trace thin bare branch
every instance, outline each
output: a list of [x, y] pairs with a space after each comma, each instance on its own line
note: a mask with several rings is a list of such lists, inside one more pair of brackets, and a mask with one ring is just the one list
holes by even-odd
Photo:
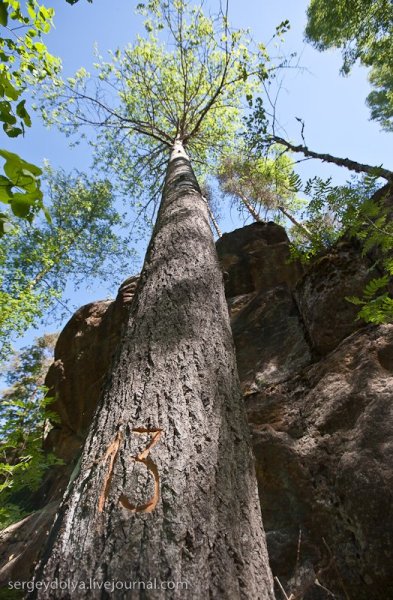
[[332, 163], [337, 165], [345, 167], [349, 170], [359, 173], [365, 173], [383, 178], [390, 182], [393, 182], [393, 172], [380, 166], [373, 166], [357, 162], [347, 158], [336, 157], [329, 154], [319, 153], [311, 150], [307, 147], [302, 145], [295, 145], [280, 137], [274, 135], [269, 137], [274, 142], [284, 146], [293, 152], [302, 153], [307, 157], [321, 160], [324, 162]]

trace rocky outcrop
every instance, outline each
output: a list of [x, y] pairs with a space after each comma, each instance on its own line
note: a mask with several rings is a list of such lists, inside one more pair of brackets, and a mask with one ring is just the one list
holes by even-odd
[[322, 360], [306, 368], [288, 381], [264, 389], [247, 398], [248, 417], [252, 427], [262, 507], [272, 569], [288, 590], [307, 600], [330, 597], [314, 582], [318, 580], [333, 593], [335, 598], [365, 600], [393, 598], [393, 579], [391, 565], [393, 549], [393, 441], [392, 437], [393, 415], [392, 393], [393, 385], [393, 325], [367, 327], [349, 336], [333, 351]]
[[296, 302], [298, 306], [313, 349], [319, 355], [325, 355], [336, 347], [340, 341], [363, 325], [357, 318], [358, 308], [347, 300], [347, 296], [362, 296], [366, 285], [371, 279], [381, 276], [361, 254], [359, 249], [348, 241], [343, 241], [330, 251], [315, 261], [305, 277], [298, 284], [295, 291]]
[[[284, 598], [280, 585], [293, 600], [379, 600], [393, 597], [393, 576], [390, 571], [393, 548], [392, 482], [393, 474], [392, 408], [393, 360], [393, 325], [373, 327], [356, 320], [356, 307], [346, 301], [345, 296], [359, 294], [373, 274], [370, 264], [350, 242], [344, 242], [316, 261], [305, 271], [299, 263], [291, 261], [289, 245], [284, 229], [272, 223], [257, 223], [223, 236], [216, 245], [223, 269], [240, 374], [253, 439], [263, 515], [273, 572], [277, 578], [277, 598]], [[58, 502], [89, 425], [121, 333], [121, 328], [138, 279], [132, 278], [122, 286], [116, 301], [93, 303], [79, 309], [64, 329], [57, 344], [54, 363], [49, 372], [47, 381], [56, 400], [54, 407], [62, 419], [47, 438], [47, 447], [66, 460], [66, 466], [50, 473], [41, 492], [47, 502], [51, 499]], [[45, 538], [50, 510], [19, 524], [6, 534], [3, 559], [12, 556], [1, 572], [3, 580], [18, 572], [21, 564], [36, 560], [38, 546], [29, 544], [34, 531]]]
[[54, 361], [49, 370], [45, 382], [48, 389], [48, 396], [54, 398], [50, 409], [59, 415], [59, 422], [55, 423], [46, 440], [46, 449], [53, 452], [67, 463], [71, 462], [79, 451], [87, 433], [110, 365], [121, 335], [122, 326], [127, 317], [129, 304], [133, 297], [139, 277], [131, 277], [122, 284], [114, 301], [93, 302], [78, 309], [60, 334], [55, 349]]
[[225, 289], [227, 298], [233, 298], [257, 291], [266, 290], [282, 285], [293, 288], [302, 274], [303, 270], [301, 264], [296, 261], [291, 261], [290, 249], [287, 236], [284, 228], [272, 222], [258, 222], [224, 235], [217, 241], [216, 247], [226, 280]]
[[[33, 513], [17, 523], [0, 532], [0, 584], [4, 584], [12, 581], [29, 581], [55, 516], [59, 501], [53, 501], [40, 510]], [[0, 598], [14, 598], [19, 596], [8, 596], [0, 591]]]
[[294, 298], [293, 290], [303, 275], [303, 269], [299, 262], [291, 260], [290, 249], [287, 236], [284, 229], [273, 222], [267, 223], [256, 223], [223, 236], [217, 243], [217, 250], [224, 273], [226, 294], [231, 317], [231, 323], [236, 349], [239, 376], [245, 393], [249, 393], [267, 383], [285, 380], [311, 361], [311, 352], [306, 340], [306, 335], [303, 322]]

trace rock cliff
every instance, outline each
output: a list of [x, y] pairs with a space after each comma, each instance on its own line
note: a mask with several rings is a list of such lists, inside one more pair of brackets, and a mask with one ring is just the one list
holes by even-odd
[[[393, 441], [392, 437], [393, 325], [367, 326], [356, 320], [356, 308], [345, 300], [345, 296], [358, 294], [373, 274], [371, 265], [350, 242], [343, 242], [305, 269], [298, 262], [291, 262], [288, 239], [283, 228], [273, 223], [257, 223], [225, 235], [218, 241], [217, 248], [223, 271], [241, 381], [253, 439], [262, 509], [273, 573], [277, 578], [277, 598], [284, 598], [280, 585], [293, 600], [322, 600], [334, 597], [338, 600], [377, 600], [393, 598], [393, 576], [391, 565], [393, 550]], [[99, 398], [100, 390], [108, 371], [137, 281], [135, 277], [124, 282], [114, 302], [94, 302], [79, 309], [61, 333], [46, 381], [62, 422], [50, 432], [45, 445], [65, 461], [65, 465], [49, 473], [39, 495], [34, 500], [38, 512], [3, 532], [0, 552], [2, 581], [16, 575], [28, 579], [41, 543], [28, 543], [34, 531], [44, 538], [67, 482]]]

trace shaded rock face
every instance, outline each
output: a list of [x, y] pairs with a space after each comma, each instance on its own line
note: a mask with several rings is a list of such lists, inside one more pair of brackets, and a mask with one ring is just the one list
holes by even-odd
[[284, 229], [274, 223], [256, 223], [224, 235], [217, 243], [217, 250], [224, 273], [226, 294], [231, 317], [231, 322], [236, 350], [239, 375], [245, 393], [249, 393], [268, 383], [281, 381], [286, 379], [311, 360], [311, 352], [306, 340], [306, 334], [300, 314], [294, 298], [293, 289], [302, 276], [302, 268], [300, 263], [291, 261], [288, 239]]
[[50, 409], [59, 415], [60, 421], [50, 432], [46, 440], [46, 448], [69, 464], [78, 452], [85, 438], [97, 404], [99, 396], [115, 351], [119, 342], [122, 326], [126, 319], [129, 305], [135, 291], [138, 277], [132, 277], [125, 281], [120, 288], [115, 301], [94, 302], [79, 308], [62, 331], [56, 344], [54, 361], [49, 370], [45, 382], [48, 389], [48, 396], [55, 399]]
[[280, 285], [288, 286], [292, 288], [298, 280], [302, 273], [301, 265], [297, 262], [290, 261], [290, 251], [285, 229], [272, 222], [265, 223], [261, 222], [252, 224], [224, 235], [217, 241], [216, 247], [225, 276], [226, 282], [225, 289], [228, 299], [257, 291], [268, 290]]
[[248, 296], [247, 301], [242, 297], [243, 306], [242, 310], [238, 310], [239, 298], [229, 299], [229, 306], [233, 311], [232, 328], [236, 349], [239, 374], [245, 393], [249, 393], [268, 383], [283, 381], [289, 377], [311, 361], [311, 354], [304, 328], [299, 312], [290, 290], [287, 286], [281, 285], [271, 289]]
[[393, 549], [393, 441], [392, 437], [393, 415], [392, 391], [393, 387], [393, 325], [368, 327], [348, 337], [324, 359], [308, 367], [289, 381], [265, 388], [247, 399], [247, 411], [252, 428], [261, 501], [272, 569], [289, 590], [308, 600], [330, 597], [314, 583], [316, 578], [340, 599], [355, 598], [359, 600], [393, 598], [393, 577], [391, 565]]
[[[299, 263], [289, 261], [289, 245], [284, 229], [273, 223], [257, 223], [223, 236], [216, 245], [223, 270], [240, 375], [253, 439], [261, 501], [272, 569], [289, 597], [292, 592], [295, 600], [322, 600], [334, 597], [338, 600], [377, 600], [393, 598], [393, 575], [391, 565], [393, 553], [393, 441], [392, 436], [393, 326], [369, 327], [356, 320], [356, 308], [345, 300], [345, 296], [356, 295], [373, 275], [367, 262], [350, 243], [343, 243], [304, 270]], [[121, 334], [121, 330], [138, 278], [132, 278], [123, 284], [115, 301], [92, 303], [78, 310], [60, 335], [47, 383], [62, 421], [49, 435], [45, 445], [66, 461], [65, 467], [49, 474], [41, 492], [44, 502], [55, 500], [47, 510], [20, 524], [4, 537], [0, 552], [4, 566], [0, 572], [2, 582], [18, 573], [21, 564], [31, 564], [36, 560], [39, 544], [31, 545], [32, 527], [44, 538], [48, 529], [52, 508], [60, 499], [89, 425]], [[277, 598], [284, 598], [282, 591], [277, 587]]]
[[320, 355], [324, 355], [334, 349], [340, 341], [359, 328], [360, 324], [356, 319], [357, 307], [346, 300], [346, 296], [361, 296], [366, 284], [372, 279], [380, 276], [360, 254], [358, 250], [349, 242], [343, 242], [327, 254], [315, 262], [305, 278], [301, 280], [296, 288], [295, 295], [297, 304], [314, 350]]
[[44, 544], [58, 507], [58, 500], [48, 504], [42, 509], [30, 515], [0, 532], [0, 585], [3, 585], [10, 581], [27, 581], [31, 578], [33, 569]]

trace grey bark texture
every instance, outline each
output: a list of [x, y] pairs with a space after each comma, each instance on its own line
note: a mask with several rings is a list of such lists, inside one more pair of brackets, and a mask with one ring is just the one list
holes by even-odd
[[[202, 198], [188, 158], [180, 144], [175, 144], [169, 164], [160, 210], [130, 314], [111, 376], [96, 414], [82, 455], [80, 469], [62, 503], [36, 576], [42, 587], [30, 595], [35, 598], [191, 599], [272, 600], [274, 595], [261, 517], [248, 430], [239, 385], [222, 277], [208, 221], [207, 207]], [[114, 583], [114, 592], [88, 588], [90, 581]], [[67, 590], [52, 589], [56, 580], [69, 581]], [[143, 582], [130, 589], [120, 589], [120, 582]], [[187, 582], [186, 589], [177, 582]]]

